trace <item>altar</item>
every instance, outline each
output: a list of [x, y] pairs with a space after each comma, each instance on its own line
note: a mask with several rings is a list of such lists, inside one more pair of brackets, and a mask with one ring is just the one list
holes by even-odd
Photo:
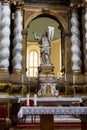
[[[63, 106], [57, 107], [32, 107], [24, 106], [22, 107], [21, 107], [19, 111], [17, 116], [18, 116], [19, 119], [24, 117], [26, 114], [26, 116], [33, 115], [40, 115], [40, 130], [54, 130], [54, 115], [87, 115], [87, 107], [78, 107], [80, 106], [75, 107], [71, 106], [73, 107], [61, 107]], [[85, 129], [87, 128], [83, 129], [81, 130], [87, 130]]]
[[[19, 98], [18, 101], [19, 102], [27, 100], [27, 106], [21, 106], [21, 107], [17, 115], [18, 119], [25, 118], [30, 115], [39, 115], [40, 117], [40, 130], [54, 130], [54, 115], [77, 115], [82, 116], [87, 115], [87, 107], [85, 106], [80, 106], [80, 103], [82, 103], [82, 99], [77, 97], [76, 98], [72, 97], [59, 97], [59, 88], [57, 88], [57, 85], [59, 80], [57, 80], [57, 77], [54, 72], [54, 66], [51, 61], [51, 50], [52, 46], [51, 45], [51, 41], [53, 40], [54, 30], [56, 28], [49, 26], [48, 27], [48, 32], [46, 31], [43, 32], [41, 36], [37, 36], [36, 32], [33, 32], [35, 40], [37, 40], [40, 47], [40, 54], [41, 62], [39, 67], [38, 68], [38, 73], [37, 77], [38, 85], [37, 92], [33, 95], [35, 95], [34, 98], [30, 97], [29, 96], [31, 95], [27, 94], [27, 98]], [[34, 106], [30, 106], [29, 101], [29, 100], [33, 100], [34, 102]], [[64, 85], [67, 85], [65, 84], [66, 80], [66, 72], [65, 75]], [[81, 130], [85, 130], [87, 129], [83, 129]]]

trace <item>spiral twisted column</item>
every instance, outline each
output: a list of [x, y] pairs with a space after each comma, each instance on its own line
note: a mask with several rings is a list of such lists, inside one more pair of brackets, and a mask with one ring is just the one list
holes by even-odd
[[13, 47], [13, 61], [12, 59], [13, 67], [13, 71], [21, 71], [22, 69], [22, 19], [21, 8], [17, 8], [16, 12], [15, 13], [14, 28], [14, 32]]
[[76, 10], [73, 10], [72, 12], [71, 23], [71, 27], [72, 25], [71, 30], [71, 35], [72, 33], [71, 39], [72, 47], [71, 45], [72, 57], [71, 59], [73, 64], [72, 67], [72, 71], [75, 72], [81, 72], [81, 67], [82, 61], [81, 60], [81, 56], [80, 43], [81, 45], [80, 41], [79, 37], [80, 37], [79, 27], [78, 16]]
[[85, 21], [85, 49], [86, 51], [85, 58], [87, 61], [87, 2], [85, 8], [85, 13], [84, 17]]
[[2, 9], [2, 3], [0, 1], [0, 42], [1, 40], [1, 21]]
[[10, 8], [9, 3], [10, 2], [6, 1], [3, 0], [2, 3], [1, 19], [0, 28], [1, 29], [0, 36], [0, 69], [8, 70], [9, 64], [9, 60], [10, 52], [9, 48], [10, 44]]

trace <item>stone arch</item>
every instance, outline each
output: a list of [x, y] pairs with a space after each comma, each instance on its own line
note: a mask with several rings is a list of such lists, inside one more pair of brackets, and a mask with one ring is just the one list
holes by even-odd
[[24, 27], [24, 29], [28, 29], [27, 28], [30, 22], [36, 18], [40, 17], [41, 16], [45, 16], [51, 18], [55, 20], [61, 24], [63, 28], [65, 33], [68, 33], [68, 25], [65, 20], [61, 15], [57, 13], [52, 11], [46, 10], [42, 11], [44, 10], [39, 11], [37, 13], [37, 11], [29, 16], [26, 20], [25, 22], [26, 24]]

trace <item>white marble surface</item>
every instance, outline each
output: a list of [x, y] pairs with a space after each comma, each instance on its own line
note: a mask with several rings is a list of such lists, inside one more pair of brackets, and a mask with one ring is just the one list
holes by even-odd
[[[82, 99], [78, 97], [76, 98], [67, 98], [63, 97], [65, 98], [61, 97], [50, 98], [52, 97], [48, 98], [37, 98], [37, 101], [44, 101], [42, 102], [49, 101], [53, 101], [51, 102], [55, 101], [59, 102], [57, 101], [62, 102], [62, 101], [65, 102], [75, 102], [73, 101], [78, 102], [82, 102]], [[19, 97], [18, 102], [19, 104], [22, 100], [23, 101], [27, 100], [26, 96], [25, 98], [20, 98]], [[35, 99], [30, 97], [29, 99], [33, 100]]]
[[23, 22], [22, 17], [21, 10], [16, 10], [15, 14], [14, 27], [15, 25], [14, 29], [13, 33], [14, 32], [13, 47], [13, 53], [12, 51], [13, 55], [13, 61], [12, 59], [13, 69], [15, 71], [21, 71], [22, 69], [22, 48], [23, 50], [22, 43], [22, 20]]

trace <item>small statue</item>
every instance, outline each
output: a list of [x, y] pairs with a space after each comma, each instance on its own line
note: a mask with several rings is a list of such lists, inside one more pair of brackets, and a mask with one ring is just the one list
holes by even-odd
[[49, 36], [47, 31], [45, 31], [41, 34], [43, 35], [40, 37], [36, 35], [36, 32], [33, 32], [35, 40], [38, 40], [38, 42], [40, 45], [40, 54], [41, 60], [41, 64], [50, 64], [51, 63], [50, 59], [51, 47], [51, 41], [53, 37], [51, 34], [51, 32]]

